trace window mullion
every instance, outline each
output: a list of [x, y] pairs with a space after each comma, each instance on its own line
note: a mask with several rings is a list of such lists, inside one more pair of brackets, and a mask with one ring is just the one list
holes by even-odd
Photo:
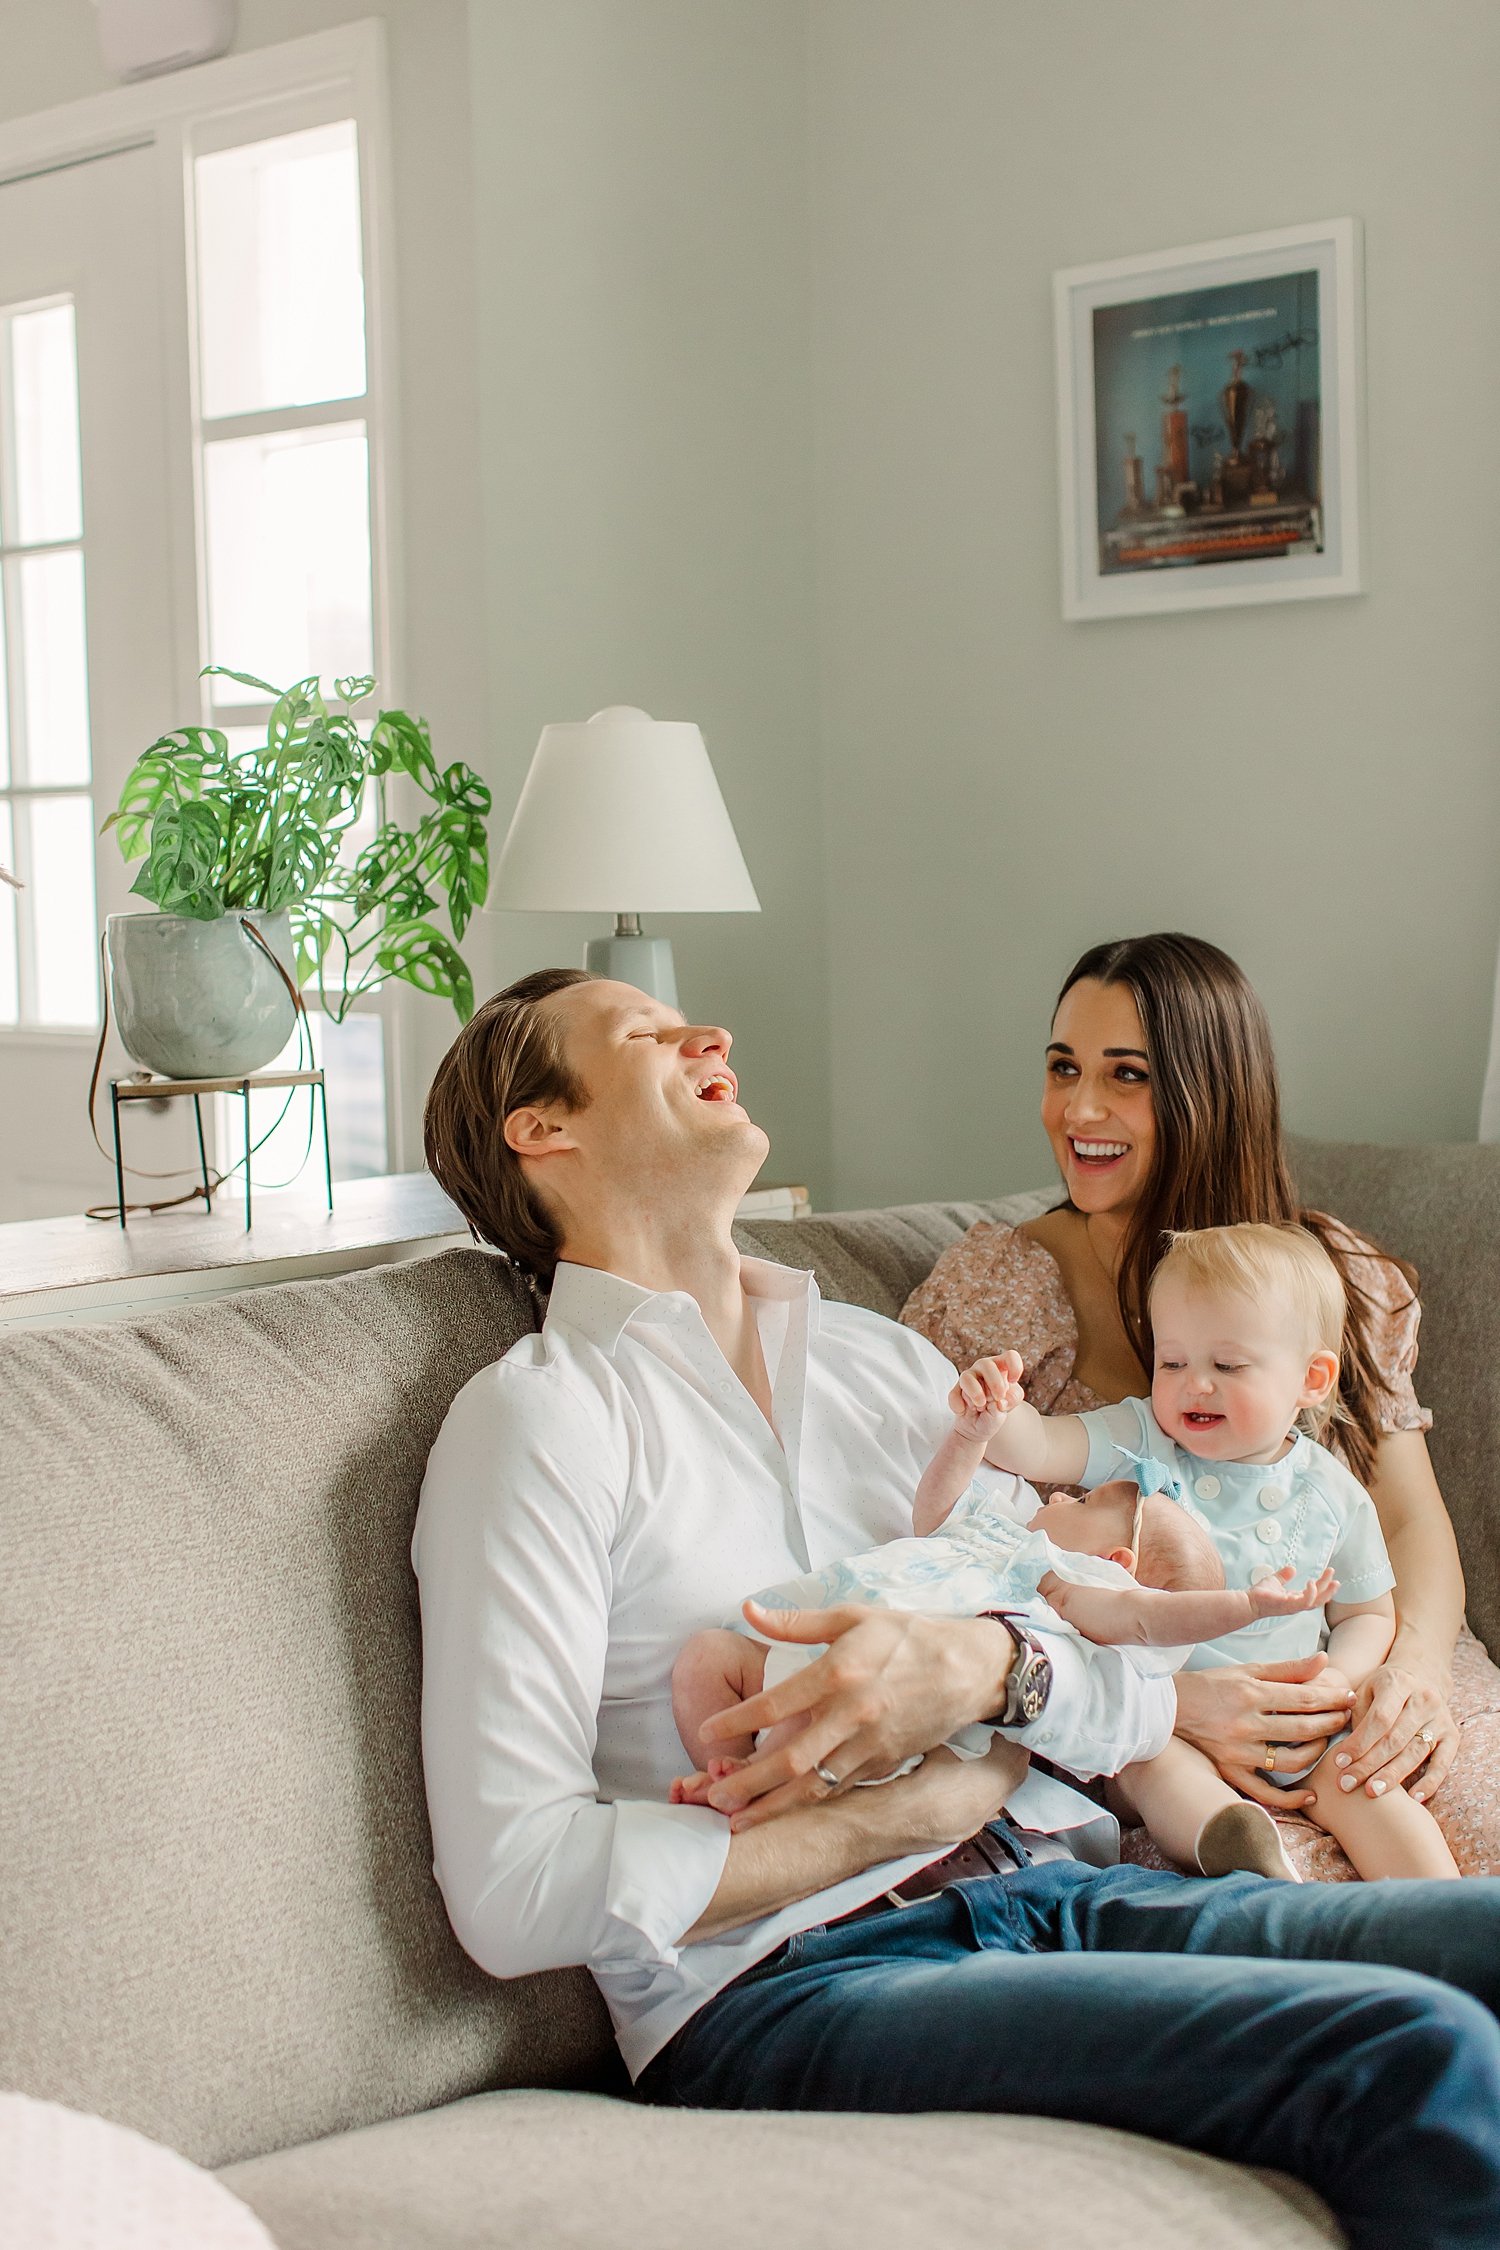
[[200, 419], [199, 430], [204, 442], [277, 434], [283, 431], [321, 426], [368, 417], [371, 396], [367, 390], [330, 400]]

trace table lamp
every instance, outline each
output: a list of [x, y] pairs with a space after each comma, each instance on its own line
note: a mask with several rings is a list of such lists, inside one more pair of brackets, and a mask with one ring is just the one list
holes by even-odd
[[678, 1004], [670, 941], [641, 932], [642, 913], [759, 912], [759, 902], [731, 824], [698, 726], [687, 722], [653, 720], [644, 710], [616, 705], [587, 720], [544, 727], [493, 874], [487, 901], [488, 910], [614, 913], [614, 934], [588, 942], [583, 966], [592, 973], [635, 985], [672, 1007]]

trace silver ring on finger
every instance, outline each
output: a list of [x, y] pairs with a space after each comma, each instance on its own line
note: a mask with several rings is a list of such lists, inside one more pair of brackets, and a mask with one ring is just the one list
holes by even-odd
[[838, 1788], [840, 1784], [840, 1777], [836, 1775], [825, 1765], [821, 1763], [815, 1763], [813, 1770], [819, 1779], [831, 1790]]
[[1429, 1727], [1422, 1727], [1417, 1732], [1415, 1739], [1426, 1748], [1430, 1749], [1435, 1739], [1434, 1731]]

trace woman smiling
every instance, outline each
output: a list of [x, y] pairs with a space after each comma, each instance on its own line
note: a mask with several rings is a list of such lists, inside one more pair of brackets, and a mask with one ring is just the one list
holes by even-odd
[[[1353, 1735], [1340, 1751], [1347, 1783], [1377, 1793], [1401, 1783], [1423, 1800], [1437, 1796], [1460, 1747], [1454, 1699], [1466, 1713], [1500, 1709], [1500, 1673], [1463, 1627], [1464, 1585], [1455, 1541], [1426, 1450], [1427, 1416], [1413, 1390], [1420, 1308], [1412, 1272], [1331, 1216], [1299, 1207], [1284, 1152], [1276, 1064], [1264, 1009], [1236, 963], [1207, 942], [1168, 932], [1096, 947], [1081, 957], [1062, 988], [1047, 1049], [1042, 1116], [1067, 1195], [1062, 1205], [1020, 1228], [981, 1223], [941, 1259], [901, 1315], [961, 1366], [1003, 1348], [1021, 1352], [1028, 1396], [1045, 1414], [1080, 1412], [1149, 1390], [1148, 1288], [1168, 1231], [1299, 1219], [1323, 1241], [1345, 1284], [1347, 1314], [1335, 1445], [1374, 1499], [1396, 1575], [1397, 1637], [1386, 1663], [1358, 1691]], [[1302, 1800], [1270, 1784], [1267, 1745], [1331, 1737], [1348, 1717], [1317, 1685], [1324, 1658], [1290, 1664], [1224, 1667], [1180, 1676], [1178, 1732], [1208, 1753], [1234, 1787], [1283, 1816]], [[1465, 1873], [1500, 1869], [1500, 1792], [1483, 1764], [1470, 1760], [1433, 1806]], [[1352, 1872], [1332, 1841], [1298, 1820], [1287, 1846], [1304, 1873], [1333, 1878]]]

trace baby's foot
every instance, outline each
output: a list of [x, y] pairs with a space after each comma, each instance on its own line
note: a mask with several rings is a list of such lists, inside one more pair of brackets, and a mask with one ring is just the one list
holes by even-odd
[[676, 1804], [707, 1805], [709, 1801], [708, 1791], [712, 1786], [747, 1762], [744, 1758], [719, 1756], [708, 1759], [706, 1770], [674, 1779], [670, 1786], [669, 1803]]
[[1285, 1853], [1276, 1823], [1265, 1809], [1247, 1800], [1221, 1808], [1205, 1822], [1197, 1837], [1196, 1854], [1199, 1867], [1204, 1876], [1220, 1876], [1235, 1872], [1254, 1872], [1272, 1880], [1300, 1882], [1301, 1878]]

